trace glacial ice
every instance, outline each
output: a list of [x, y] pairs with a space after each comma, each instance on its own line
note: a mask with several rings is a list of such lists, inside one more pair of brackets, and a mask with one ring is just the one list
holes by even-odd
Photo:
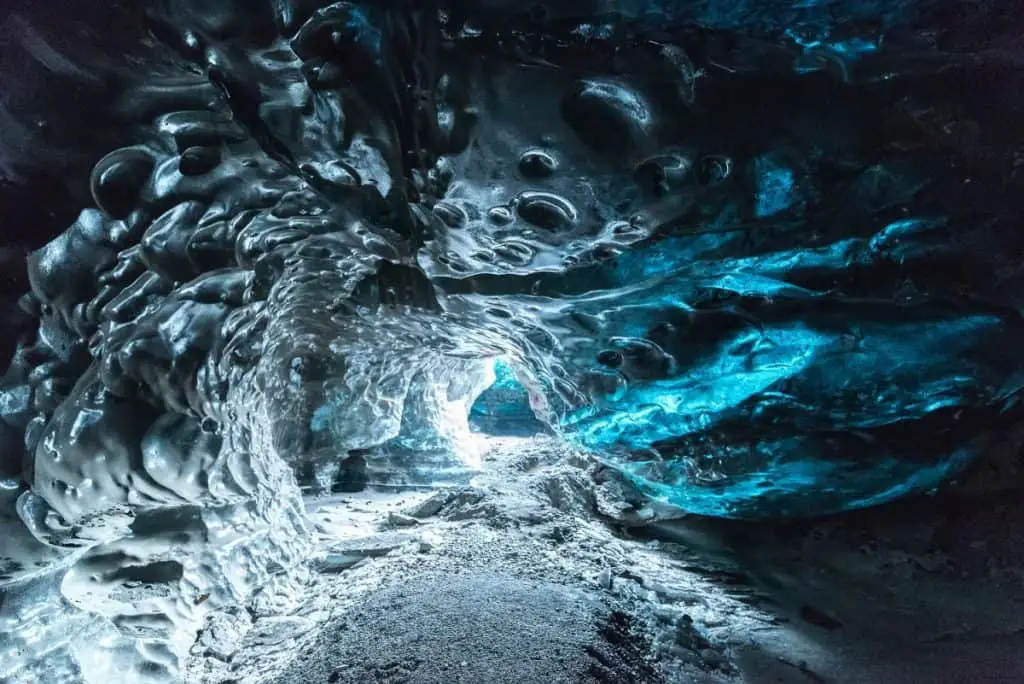
[[[96, 682], [121, 668], [158, 682], [173, 674], [207, 612], [255, 600], [272, 607], [309, 551], [302, 495], [365, 486], [434, 486], [462, 482], [480, 468], [478, 441], [488, 435], [557, 433], [630, 477], [647, 494], [699, 515], [744, 518], [801, 517], [869, 506], [937, 489], [1009, 435], [1024, 378], [1019, 255], [1020, 130], [1001, 117], [1020, 108], [1020, 91], [981, 74], [992, 59], [1006, 71], [1020, 62], [1021, 45], [989, 4], [882, 0], [687, 2], [580, 0], [523, 6], [502, 0], [421, 4], [271, 0], [254, 5], [169, 0], [84, 13], [82, 27], [109, 13], [124, 30], [107, 40], [58, 39], [59, 29], [26, 10], [3, 24], [0, 168], [13, 184], [58, 171], [80, 211], [71, 226], [29, 255], [22, 309], [33, 321], [0, 385], [2, 588], [0, 678], [31, 682], [41, 661]], [[91, 118], [83, 124], [70, 110], [84, 102]], [[971, 21], [949, 21], [970, 5]]]

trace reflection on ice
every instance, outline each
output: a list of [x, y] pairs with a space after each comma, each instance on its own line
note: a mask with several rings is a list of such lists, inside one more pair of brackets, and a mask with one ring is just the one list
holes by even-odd
[[226, 608], [285, 613], [316, 543], [302, 496], [457, 485], [478, 474], [483, 436], [558, 434], [630, 477], [645, 493], [703, 515], [750, 518], [817, 515], [932, 491], [1002, 440], [1018, 414], [1024, 371], [1019, 214], [1021, 139], [991, 101], [1020, 106], [1017, 88], [981, 76], [991, 35], [1016, 45], [987, 5], [950, 29], [940, 2], [568, 2], [524, 13], [518, 3], [406, 3], [228, 2], [215, 11], [172, 0], [139, 12], [111, 8], [121, 30], [92, 40], [23, 16], [1, 25], [0, 63], [16, 65], [17, 81], [0, 74], [6, 98], [0, 163], [16, 180], [65, 170], [79, 213], [66, 231], [28, 256], [29, 292], [18, 303], [32, 323], [0, 385], [0, 587], [4, 589], [1, 676], [29, 682], [46, 662], [61, 674], [104, 682], [116, 672], [157, 682], [173, 678], [206, 615]]

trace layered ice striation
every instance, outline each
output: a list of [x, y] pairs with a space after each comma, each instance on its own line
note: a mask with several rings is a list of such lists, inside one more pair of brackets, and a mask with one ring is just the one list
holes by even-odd
[[578, 0], [547, 4], [270, 1], [257, 3], [166, 1], [84, 8], [80, 21], [16, 12], [3, 23], [0, 167], [11, 183], [48, 188], [81, 211], [70, 227], [27, 257], [30, 291], [19, 304], [32, 321], [0, 386], [2, 584], [0, 678], [31, 682], [44, 669], [104, 682], [116, 672], [160, 682], [173, 675], [207, 613], [231, 606], [282, 611], [310, 545], [302, 495], [369, 486], [435, 486], [462, 482], [480, 468], [479, 445], [485, 435], [557, 432], [631, 477], [647, 493], [697, 514], [746, 518], [814, 515], [876, 504], [937, 488], [993, 446], [1014, 439], [1024, 367], [1020, 211], [1024, 183], [1020, 30], [994, 2], [624, 2]]

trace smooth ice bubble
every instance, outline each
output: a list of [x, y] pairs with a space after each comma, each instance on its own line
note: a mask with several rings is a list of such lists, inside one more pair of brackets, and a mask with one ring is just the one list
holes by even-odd
[[516, 206], [519, 216], [527, 222], [537, 227], [553, 231], [571, 227], [578, 221], [578, 212], [572, 204], [564, 198], [552, 193], [531, 191], [521, 193], [517, 198]]
[[1013, 116], [1024, 89], [981, 74], [987, 59], [1017, 63], [978, 36], [1008, 36], [985, 2], [951, 28], [938, 3], [593, 1], [531, 4], [508, 2], [166, 2], [135, 11], [119, 4], [68, 15], [28, 8], [0, 27], [0, 191], [34, 182], [49, 193], [16, 230], [32, 234], [3, 256], [3, 311], [26, 322], [0, 386], [0, 634], [0, 680], [41, 681], [41, 671], [101, 682], [117, 671], [136, 681], [172, 681], [207, 615], [247, 607], [281, 615], [315, 541], [303, 497], [369, 487], [398, 489], [462, 485], [481, 470], [481, 439], [549, 434], [586, 450], [633, 481], [644, 494], [700, 515], [752, 519], [802, 517], [870, 506], [938, 489], [995, 447], [1011, 443], [1024, 376], [1020, 136]]
[[519, 166], [521, 172], [524, 176], [531, 177], [540, 178], [548, 176], [554, 173], [558, 168], [558, 161], [553, 155], [544, 150], [533, 149], [526, 152], [520, 157]]

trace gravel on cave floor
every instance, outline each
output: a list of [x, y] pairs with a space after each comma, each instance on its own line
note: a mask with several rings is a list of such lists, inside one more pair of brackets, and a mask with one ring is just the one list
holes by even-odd
[[[683, 682], [820, 683], [1012, 682], [1024, 680], [1024, 594], [1015, 529], [1024, 529], [1014, 507], [964, 511], [938, 520], [910, 504], [893, 513], [880, 511], [806, 525], [754, 527], [696, 520], [657, 522], [664, 512], [639, 503], [623, 483], [551, 439], [495, 441], [481, 475], [469, 485], [425, 493], [362, 492], [309, 501], [309, 511], [321, 533], [321, 549], [308, 574], [269, 590], [249, 610], [213, 615], [196, 644], [186, 672], [189, 684], [264, 683], [480, 684], [498, 682]], [[1003, 529], [1001, 547], [979, 547], [970, 525]]]

